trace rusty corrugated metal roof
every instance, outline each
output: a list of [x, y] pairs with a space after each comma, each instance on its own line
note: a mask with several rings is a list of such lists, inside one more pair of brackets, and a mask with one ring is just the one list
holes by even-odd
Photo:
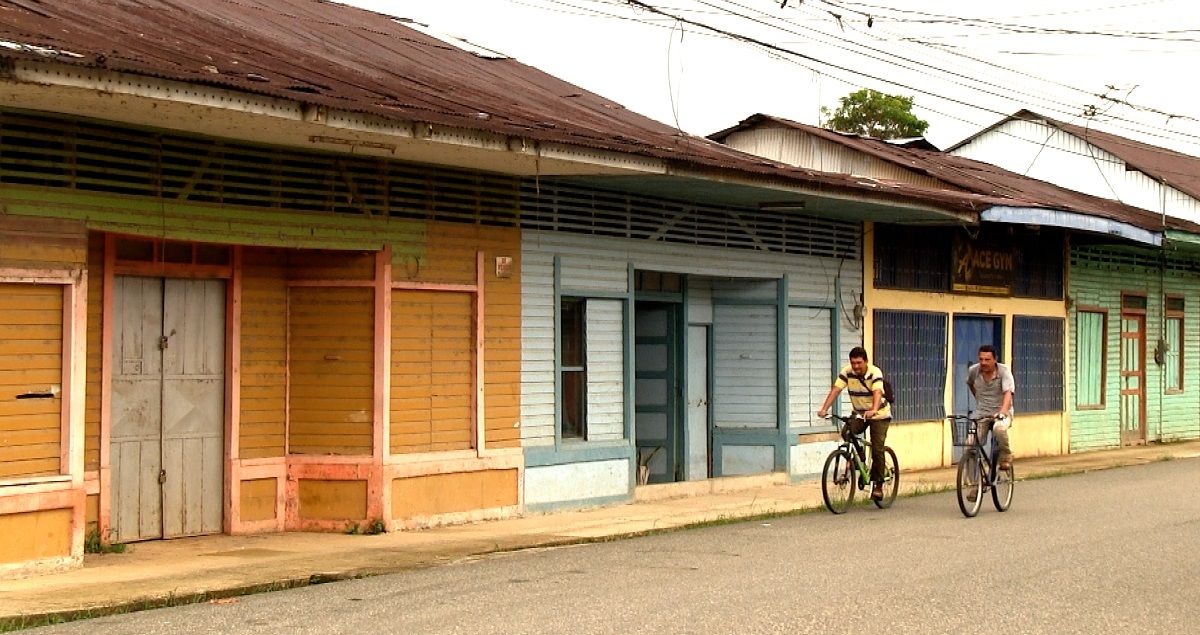
[[405, 25], [406, 20], [322, 0], [94, 0], [0, 0], [0, 57], [41, 60], [150, 76], [283, 98], [399, 120], [425, 122], [652, 157], [683, 165], [777, 178], [780, 182], [821, 192], [862, 195], [880, 201], [927, 205], [959, 212], [972, 212], [1004, 202], [983, 197], [795, 168], [730, 149], [707, 139], [690, 135], [633, 112], [616, 103], [512, 59], [475, 55]]
[[[711, 135], [713, 140], [723, 140], [734, 132], [768, 124], [795, 129], [931, 177], [986, 197], [1008, 199], [1007, 205], [1055, 208], [1115, 220], [1153, 231], [1163, 229], [1163, 216], [1139, 208], [1107, 199], [1078, 192], [1043, 181], [1014, 173], [990, 164], [946, 153], [898, 146], [884, 141], [830, 130], [764, 114], [755, 114], [735, 126]], [[1191, 232], [1200, 231], [1200, 225], [1172, 217], [1166, 217], [1167, 228]]]

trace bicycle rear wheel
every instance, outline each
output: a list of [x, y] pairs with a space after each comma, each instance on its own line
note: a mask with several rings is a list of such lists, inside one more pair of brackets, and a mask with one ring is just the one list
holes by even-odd
[[874, 501], [877, 507], [881, 509], [885, 509], [891, 506], [897, 496], [900, 476], [899, 474], [898, 461], [895, 453], [890, 447], [884, 446], [885, 463], [883, 487], [883, 499]]
[[850, 453], [840, 448], [830, 453], [825, 462], [822, 475], [822, 492], [825, 505], [834, 514], [844, 513], [852, 503], [856, 488], [856, 473]]
[[961, 512], [967, 517], [975, 517], [982, 504], [983, 485], [981, 459], [978, 449], [970, 448], [961, 456], [957, 476], [957, 499]]
[[996, 479], [994, 484], [991, 489], [992, 497], [994, 505], [997, 511], [1006, 511], [1009, 507], [1011, 503], [1013, 495], [1015, 480], [1015, 473], [1013, 467], [1011, 466], [1005, 470], [995, 469]]

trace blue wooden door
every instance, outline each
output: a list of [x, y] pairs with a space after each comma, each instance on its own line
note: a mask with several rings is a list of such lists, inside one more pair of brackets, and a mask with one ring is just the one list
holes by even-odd
[[954, 345], [952, 394], [953, 398], [953, 413], [962, 414], [975, 409], [975, 401], [966, 385], [967, 375], [969, 367], [977, 362], [979, 346], [990, 343], [997, 350], [997, 361], [1002, 361], [1002, 318], [987, 316], [955, 316], [953, 321]]

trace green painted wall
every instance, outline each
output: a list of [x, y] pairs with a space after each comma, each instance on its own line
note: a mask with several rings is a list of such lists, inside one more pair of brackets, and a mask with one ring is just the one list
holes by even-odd
[[4, 185], [0, 187], [0, 204], [8, 215], [67, 219], [83, 221], [89, 229], [175, 240], [276, 247], [344, 249], [379, 249], [385, 244], [394, 244], [400, 251], [425, 244], [425, 223], [418, 221], [375, 216], [242, 208], [231, 206], [166, 201], [145, 197]]
[[[1067, 382], [1071, 425], [1070, 448], [1072, 452], [1120, 446], [1120, 314], [1122, 293], [1143, 293], [1147, 296], [1146, 343], [1147, 349], [1146, 382], [1147, 441], [1158, 441], [1200, 438], [1200, 264], [1173, 257], [1168, 259], [1165, 273], [1159, 265], [1158, 251], [1073, 247], [1068, 289], [1072, 304], [1069, 323], [1070, 361]], [[1078, 307], [1099, 307], [1107, 310], [1105, 386], [1105, 405], [1103, 409], [1080, 409], [1078, 403], [1078, 381], [1096, 370], [1092, 368], [1080, 368], [1078, 356]], [[1164, 336], [1163, 297], [1174, 294], [1183, 295], [1185, 302], [1184, 333], [1184, 390], [1180, 393], [1168, 393], [1165, 389], [1166, 368], [1155, 363], [1153, 353], [1156, 342]]]

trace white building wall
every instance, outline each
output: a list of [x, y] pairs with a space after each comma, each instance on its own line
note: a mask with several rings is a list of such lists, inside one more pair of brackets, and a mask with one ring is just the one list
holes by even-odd
[[993, 164], [1011, 171], [1091, 195], [1118, 201], [1150, 211], [1200, 223], [1200, 202], [1174, 188], [1162, 184], [1139, 171], [1127, 169], [1125, 162], [1081, 138], [1040, 122], [1019, 120], [1006, 122], [953, 150], [953, 154]]

